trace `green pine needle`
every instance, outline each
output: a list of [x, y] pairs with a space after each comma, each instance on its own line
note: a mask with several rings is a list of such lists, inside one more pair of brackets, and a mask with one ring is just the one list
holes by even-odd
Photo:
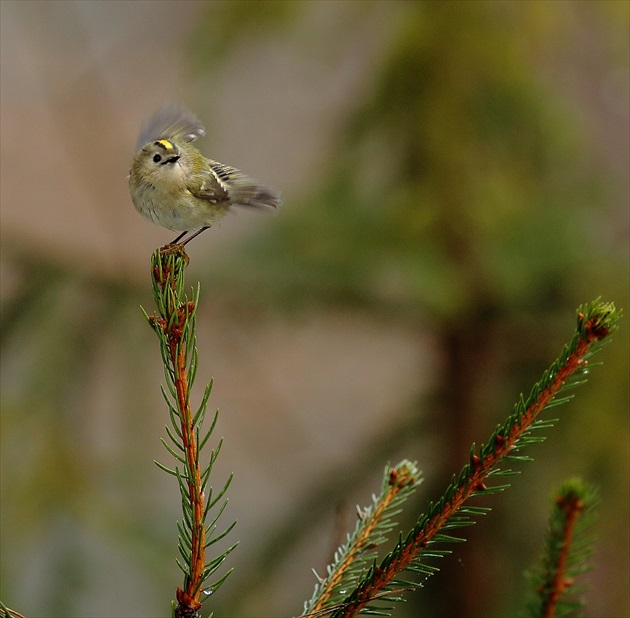
[[578, 479], [572, 479], [565, 482], [553, 495], [553, 504], [549, 520], [543, 557], [539, 568], [527, 576], [536, 591], [536, 598], [528, 605], [529, 615], [533, 618], [542, 618], [576, 616], [576, 612], [584, 605], [580, 596], [584, 588], [576, 583], [576, 578], [589, 569], [587, 560], [593, 552], [593, 538], [588, 534], [589, 527], [593, 524], [599, 500], [596, 489]]
[[207, 486], [213, 467], [221, 448], [222, 440], [209, 452], [209, 461], [203, 469], [200, 460], [201, 453], [212, 435], [218, 419], [218, 410], [215, 414], [209, 429], [202, 429], [212, 388], [212, 381], [207, 385], [200, 404], [193, 416], [190, 403], [190, 391], [198, 370], [198, 355], [195, 331], [200, 288], [193, 290], [190, 298], [184, 293], [185, 287], [184, 276], [187, 259], [185, 253], [170, 249], [156, 251], [152, 258], [152, 272], [153, 294], [157, 311], [155, 315], [145, 315], [159, 339], [166, 383], [160, 390], [167, 405], [170, 424], [165, 427], [168, 440], [160, 439], [166, 450], [176, 460], [174, 469], [157, 462], [159, 468], [168, 474], [176, 477], [182, 505], [182, 520], [177, 522], [179, 558], [176, 562], [184, 574], [183, 587], [177, 589], [177, 604], [172, 611], [174, 616], [197, 616], [202, 603], [202, 593], [207, 597], [219, 588], [231, 571], [226, 573], [208, 586], [206, 580], [216, 572], [236, 545], [211, 558], [206, 557], [205, 550], [225, 537], [233, 528], [236, 521], [217, 534], [217, 521], [228, 503], [224, 497], [232, 479], [231, 475], [216, 496]]
[[[441, 498], [428, 506], [426, 514], [422, 515], [404, 540], [400, 540], [391, 552], [384, 557], [379, 565], [373, 563], [351, 593], [338, 603], [330, 614], [334, 618], [344, 618], [375, 610], [374, 601], [388, 599], [388, 594], [402, 571], [406, 571], [427, 577], [438, 569], [424, 563], [426, 559], [445, 556], [446, 551], [435, 549], [434, 543], [459, 541], [460, 538], [444, 535], [443, 530], [470, 525], [471, 518], [487, 512], [473, 509], [465, 504], [471, 497], [501, 492], [510, 485], [490, 486], [485, 485], [492, 477], [514, 475], [515, 471], [499, 469], [499, 465], [505, 460], [531, 461], [531, 457], [514, 453], [542, 441], [540, 436], [532, 436], [531, 431], [545, 429], [554, 424], [549, 419], [540, 421], [538, 416], [547, 409], [569, 401], [573, 395], [567, 396], [565, 391], [586, 382], [585, 377], [590, 368], [587, 360], [599, 350], [616, 329], [620, 315], [612, 303], [604, 303], [598, 300], [580, 307], [577, 313], [577, 328], [571, 343], [564, 348], [560, 356], [543, 375], [541, 379], [532, 389], [527, 399], [521, 396], [508, 417], [493, 433], [486, 444], [482, 444], [478, 451], [473, 444], [468, 462], [449, 485]], [[421, 586], [421, 582], [416, 582], [415, 587]]]
[[373, 496], [372, 506], [363, 509], [357, 508], [359, 517], [354, 530], [345, 543], [335, 553], [333, 563], [328, 566], [326, 578], [318, 578], [312, 598], [305, 603], [303, 616], [315, 616], [336, 606], [366, 573], [369, 564], [374, 564], [377, 547], [384, 543], [395, 524], [391, 518], [400, 513], [402, 503], [407, 500], [422, 481], [420, 472], [414, 463], [404, 460], [394, 467], [386, 466], [379, 496]]

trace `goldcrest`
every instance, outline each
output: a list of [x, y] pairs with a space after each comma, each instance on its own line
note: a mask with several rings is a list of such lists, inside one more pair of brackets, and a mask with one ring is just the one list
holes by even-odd
[[[281, 198], [277, 192], [260, 184], [237, 169], [206, 158], [190, 143], [206, 134], [203, 125], [188, 109], [176, 104], [170, 104], [161, 108], [143, 127], [139, 135], [135, 156], [132, 161], [129, 176], [129, 188], [132, 201], [139, 213], [147, 219], [170, 230], [183, 232], [171, 244], [181, 242], [185, 244], [226, 214], [234, 206], [273, 210], [281, 204]], [[183, 237], [190, 232], [194, 233], [182, 242]]]

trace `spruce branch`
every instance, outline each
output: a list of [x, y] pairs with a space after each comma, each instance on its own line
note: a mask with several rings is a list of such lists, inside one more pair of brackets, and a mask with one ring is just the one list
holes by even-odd
[[0, 618], [24, 618], [26, 617], [15, 610], [9, 608], [0, 601]]
[[311, 600], [305, 603], [302, 618], [322, 615], [336, 606], [355, 585], [363, 574], [366, 566], [376, 558], [376, 548], [387, 540], [387, 535], [395, 525], [391, 518], [400, 513], [402, 503], [411, 496], [417, 486], [422, 482], [421, 473], [414, 463], [404, 460], [394, 467], [386, 466], [379, 496], [372, 496], [372, 505], [364, 509], [357, 507], [358, 519], [354, 532], [348, 535], [347, 542], [335, 552], [333, 564], [328, 566], [326, 579], [316, 575], [319, 580]]
[[536, 588], [537, 598], [529, 606], [529, 615], [533, 618], [559, 618], [565, 616], [575, 616], [577, 611], [584, 605], [578, 596], [583, 590], [575, 584], [575, 578], [590, 569], [587, 560], [593, 551], [593, 540], [588, 535], [587, 531], [594, 521], [596, 509], [599, 501], [596, 489], [578, 479], [571, 479], [563, 484], [555, 494], [547, 531], [545, 547], [542, 563], [537, 571], [529, 575], [529, 579]]
[[393, 588], [413, 586], [420, 587], [421, 583], [398, 579], [401, 573], [406, 571], [425, 578], [437, 571], [437, 567], [423, 563], [425, 559], [441, 557], [451, 552], [433, 547], [436, 543], [463, 541], [447, 534], [443, 531], [472, 524], [471, 518], [485, 514], [490, 509], [465, 505], [474, 496], [499, 493], [510, 485], [487, 486], [486, 482], [492, 477], [509, 476], [518, 473], [496, 467], [504, 460], [527, 461], [529, 457], [517, 453], [524, 447], [543, 440], [531, 432], [552, 426], [553, 421], [537, 419], [545, 409], [567, 402], [571, 397], [564, 394], [568, 389], [584, 383], [588, 368], [588, 359], [598, 350], [609, 335], [616, 330], [619, 314], [613, 305], [598, 300], [578, 308], [576, 332], [571, 342], [533, 388], [527, 400], [521, 396], [512, 413], [492, 434], [487, 444], [482, 444], [478, 452], [473, 444], [468, 462], [447, 488], [443, 496], [436, 502], [429, 505], [427, 513], [422, 515], [404, 539], [400, 539], [394, 549], [384, 557], [380, 565], [374, 564], [352, 592], [330, 614], [336, 618], [346, 618], [362, 613], [383, 612], [372, 604], [374, 600], [383, 598], [384, 593], [390, 592], [392, 596], [384, 595], [390, 601], [399, 600]]
[[[208, 431], [202, 434], [202, 428], [212, 387], [212, 381], [206, 387], [199, 407], [193, 415], [190, 400], [190, 390], [196, 375], [198, 358], [195, 329], [199, 292], [199, 286], [190, 300], [184, 292], [185, 282], [184, 272], [189, 259], [180, 245], [158, 250], [152, 256], [152, 287], [157, 313], [146, 317], [159, 339], [166, 380], [166, 388], [162, 387], [162, 393], [167, 405], [170, 423], [166, 428], [168, 440], [162, 439], [162, 443], [176, 462], [175, 467], [170, 468], [156, 461], [158, 467], [177, 479], [182, 503], [183, 519], [177, 523], [178, 535], [178, 549], [183, 562], [176, 560], [184, 575], [184, 585], [176, 591], [177, 606], [173, 610], [174, 618], [197, 618], [202, 605], [202, 594], [211, 595], [225, 580], [229, 571], [204, 589], [205, 581], [218, 570], [235, 545], [210, 560], [206, 559], [206, 549], [227, 535], [236, 522], [217, 534], [217, 521], [227, 503], [224, 496], [232, 480], [231, 475], [221, 490], [213, 497], [213, 487], [207, 487], [212, 468], [220, 452], [222, 440], [210, 452], [209, 462], [203, 468], [200, 459], [201, 451], [208, 441], [218, 421], [218, 410]], [[221, 502], [217, 514], [208, 522], [210, 510]]]

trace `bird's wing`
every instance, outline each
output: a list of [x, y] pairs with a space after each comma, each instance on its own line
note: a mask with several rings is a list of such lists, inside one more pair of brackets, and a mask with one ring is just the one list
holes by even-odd
[[164, 105], [143, 125], [138, 138], [136, 151], [149, 142], [161, 139], [168, 139], [183, 142], [191, 142], [205, 135], [205, 129], [202, 123], [196, 118], [192, 112], [180, 104], [172, 103]]
[[200, 191], [198, 197], [213, 200], [221, 188], [226, 194], [231, 204], [256, 208], [274, 209], [281, 204], [280, 195], [271, 189], [261, 185], [257, 181], [246, 175], [236, 168], [210, 160], [210, 169], [207, 175], [213, 177], [208, 179], [207, 186]]
[[195, 175], [194, 180], [189, 184], [189, 189], [194, 196], [200, 199], [205, 200], [214, 204], [220, 204], [225, 206], [229, 206], [232, 200], [228, 188], [221, 183], [216, 174], [210, 170], [205, 170], [199, 174]]

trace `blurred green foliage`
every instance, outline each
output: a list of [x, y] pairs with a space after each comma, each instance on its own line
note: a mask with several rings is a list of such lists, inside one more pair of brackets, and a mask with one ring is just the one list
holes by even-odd
[[[446, 474], [482, 426], [485, 418], [537, 378], [569, 334], [557, 330], [578, 304], [601, 294], [610, 299], [627, 298], [628, 246], [612, 230], [624, 220], [618, 204], [622, 191], [590, 148], [581, 115], [554, 86], [547, 64], [559, 62], [576, 20], [595, 20], [614, 30], [618, 17], [613, 6], [499, 2], [422, 2], [392, 4], [396, 25], [375, 66], [364, 98], [350, 99], [312, 189], [285, 206], [270, 232], [248, 239], [231, 262], [210, 274], [226, 289], [257, 290], [246, 302], [288, 310], [313, 312], [329, 305], [362, 310], [436, 333], [447, 359], [443, 383], [436, 385], [444, 436], [457, 435], [458, 448], [444, 451]], [[482, 611], [499, 616], [513, 610], [519, 582], [502, 582], [503, 592], [489, 605], [479, 599], [490, 591], [476, 576], [484, 562], [483, 549], [457, 581], [453, 576], [428, 584], [419, 606], [432, 615], [462, 615]], [[593, 392], [575, 414], [587, 427], [601, 397], [613, 426], [626, 422], [627, 388], [610, 393]], [[542, 469], [571, 458], [589, 442], [613, 450], [627, 448], [625, 440], [613, 431], [595, 436], [587, 429], [566, 454], [559, 448], [541, 457]], [[215, 23], [232, 24], [239, 34], [240, 6], [210, 12]], [[608, 368], [614, 382], [621, 383], [628, 364], [617, 356]], [[612, 484], [625, 483], [629, 477], [612, 462], [607, 472]], [[351, 11], [360, 22], [366, 3], [344, 4], [345, 20]], [[279, 36], [266, 12], [261, 16], [260, 33]], [[218, 59], [200, 50], [200, 64], [215, 67]], [[451, 589], [459, 590], [463, 604], [450, 607]], [[476, 607], [462, 600], [477, 589]], [[286, 12], [275, 23], [287, 31]], [[269, 561], [272, 550], [260, 552]], [[590, 469], [584, 459], [576, 466]], [[511, 540], [518, 546], [518, 529]], [[622, 341], [620, 355], [628, 354]], [[250, 33], [251, 18], [243, 30]]]
[[[328, 167], [322, 170], [312, 191], [296, 204], [288, 204], [272, 233], [249, 244], [240, 255], [256, 261], [257, 286], [265, 301], [274, 300], [289, 308], [318, 301], [382, 305], [395, 310], [427, 310], [438, 318], [454, 317], [479, 300], [515, 310], [574, 306], [585, 294], [590, 296], [604, 264], [608, 272], [623, 273], [622, 247], [617, 255], [597, 244], [597, 236], [609, 226], [608, 217], [613, 216], [614, 192], [589, 155], [572, 110], [541, 81], [531, 38], [545, 48], [554, 31], [544, 32], [544, 18], [559, 18], [564, 8], [530, 3], [428, 2], [405, 5], [405, 17], [375, 70], [372, 90], [365, 101], [349, 101], [345, 123], [330, 148]], [[253, 270], [238, 261], [225, 277], [225, 282], [245, 280]], [[234, 15], [225, 22], [238, 23]]]
[[[244, 2], [209, 2], [190, 41], [193, 71], [220, 76], [210, 84], [215, 90], [241, 49], [271, 41], [299, 59], [307, 53], [294, 31], [307, 32], [310, 13], [325, 4], [341, 25], [333, 33], [381, 20], [389, 33], [361, 88], [345, 100], [313, 185], [288, 198], [274, 225], [211, 266], [207, 280], [251, 310], [316, 313], [325, 308], [368, 312], [385, 328], [394, 321], [410, 326], [410, 333], [432, 331], [445, 358], [443, 379], [434, 388], [435, 415], [446, 437], [439, 445], [482, 438], [521, 391], [534, 382], [572, 332], [566, 321], [577, 305], [601, 295], [624, 309], [628, 300], [628, 245], [618, 232], [627, 222], [618, 204], [623, 192], [594, 151], [581, 112], [562, 95], [552, 78], [567, 59], [584, 22], [609, 46], [610, 64], [627, 69], [627, 2]], [[36, 256], [18, 265], [19, 286], [2, 307], [2, 375], [3, 461], [18, 462], [9, 484], [3, 473], [3, 527], [13, 533], [2, 564], [2, 582], [25, 598], [35, 581], [66, 616], [82, 601], [68, 595], [57, 565], [92, 580], [119, 572], [120, 555], [128, 554], [135, 573], [132, 613], [139, 614], [158, 589], [165, 603], [171, 595], [172, 573], [164, 562], [172, 547], [172, 531], [147, 527], [155, 511], [169, 512], [172, 496], [157, 498], [147, 485], [145, 455], [124, 442], [129, 434], [150, 441], [143, 421], [155, 403], [139, 385], [153, 384], [160, 371], [155, 349], [145, 349], [151, 334], [140, 332], [139, 289], [80, 270], [50, 268], [51, 256]], [[506, 499], [503, 514], [497, 500], [482, 576], [501, 576], [491, 599], [482, 598], [486, 615], [503, 616], [514, 604], [531, 539], [525, 537], [534, 516], [523, 504], [543, 503], [556, 474], [568, 468], [601, 486], [601, 545], [609, 550], [596, 567], [604, 571], [606, 611], [620, 615], [629, 610], [626, 589], [615, 584], [627, 571], [627, 408], [628, 343], [625, 325], [602, 357], [606, 367], [579, 396], [568, 415]], [[216, 599], [216, 615], [245, 615], [242, 608], [272, 596], [271, 587], [288, 588], [274, 569], [294, 546], [277, 540], [308, 535], [312, 523], [349, 489], [343, 484], [385, 464], [379, 442], [351, 470], [322, 472], [321, 493], [308, 505], [310, 520], [291, 512], [277, 522], [281, 535], [269, 530], [236, 568], [232, 597], [226, 587]], [[449, 575], [415, 596], [428, 615], [449, 615], [446, 602], [461, 591]], [[103, 414], [113, 425], [84, 412], [101, 385], [97, 359], [115, 373], [107, 387], [122, 415]], [[427, 433], [422, 423], [428, 406], [424, 400], [417, 420], [403, 428], [393, 412], [388, 440]], [[331, 57], [344, 51], [316, 20], [307, 45], [320, 44]], [[471, 558], [460, 571], [472, 587], [479, 572]], [[104, 556], [102, 571], [84, 568], [93, 555]], [[458, 469], [447, 461], [455, 452], [443, 448], [447, 475]], [[495, 550], [505, 537], [510, 561]], [[128, 502], [119, 503], [120, 486], [128, 489]], [[397, 614], [418, 615], [410, 603]], [[405, 452], [404, 456], [422, 461], [423, 452]], [[117, 535], [117, 543], [103, 542], [105, 532]], [[35, 567], [27, 558], [44, 554]], [[47, 538], [56, 547], [45, 552]]]

